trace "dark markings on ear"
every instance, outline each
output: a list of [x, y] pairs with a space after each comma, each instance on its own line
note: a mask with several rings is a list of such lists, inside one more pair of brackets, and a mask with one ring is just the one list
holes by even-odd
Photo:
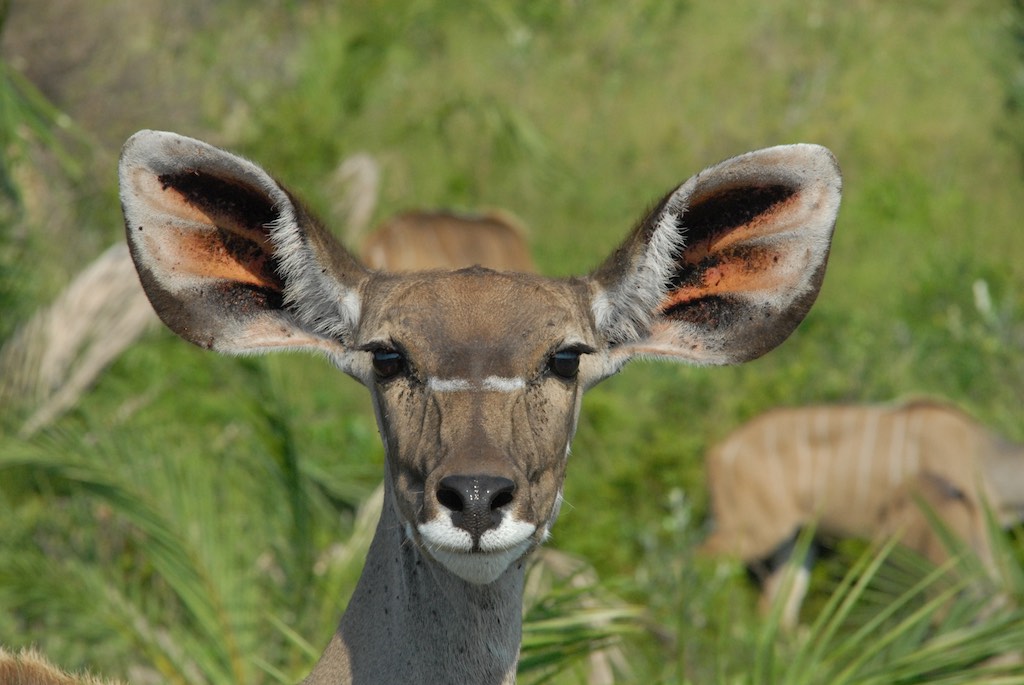
[[[754, 222], [760, 217], [766, 217], [777, 211], [798, 192], [797, 188], [776, 184], [761, 186], [745, 186], [729, 188], [701, 197], [691, 197], [690, 207], [681, 214], [670, 217], [684, 236], [684, 250], [674, 258], [680, 266], [671, 282], [665, 285], [668, 290], [694, 277], [688, 274], [693, 265], [703, 261], [714, 248], [714, 242], [729, 231]], [[670, 192], [647, 212], [631, 231], [630, 235], [593, 274], [599, 282], [609, 282], [617, 274], [628, 268], [632, 260], [649, 245], [672, 195]], [[739, 252], [734, 250], [733, 255], [739, 256]]]
[[[185, 339], [201, 347], [212, 349], [218, 336], [215, 332], [234, 327], [232, 322], [252, 321], [268, 310], [280, 310], [284, 308], [282, 291], [276, 289], [227, 281], [214, 282], [191, 291], [185, 296], [165, 290], [144, 265], [138, 266], [145, 291], [161, 320], [173, 331]], [[196, 300], [203, 300], [204, 306], [196, 306]]]
[[263, 287], [222, 282], [212, 288], [207, 297], [218, 300], [223, 303], [224, 307], [241, 315], [256, 315], [267, 310], [280, 310], [284, 308], [284, 299], [282, 291]]
[[687, 244], [712, 239], [731, 230], [752, 222], [757, 217], [773, 213], [778, 205], [783, 204], [796, 193], [796, 188], [780, 185], [770, 185], [759, 187], [746, 187], [728, 189], [706, 198], [694, 198], [690, 209], [684, 214], [683, 221], [687, 231]]
[[[216, 227], [216, 231], [191, 236], [182, 242], [191, 244], [189, 252], [194, 255], [226, 253], [231, 262], [236, 263], [271, 289], [283, 290], [284, 286], [268, 235], [268, 225], [278, 216], [265, 194], [249, 187], [198, 171], [183, 173], [162, 175], [158, 178], [164, 189], [176, 191], [186, 203], [205, 214]], [[256, 287], [260, 291], [266, 288]]]
[[218, 225], [217, 230], [217, 238], [226, 250], [231, 254], [242, 264], [246, 265], [248, 269], [271, 287], [279, 291], [284, 291], [284, 283], [280, 276], [277, 261], [273, 256], [273, 252], [268, 252], [268, 245], [266, 239], [261, 236], [262, 244], [251, 239], [247, 236], [224, 228]]
[[277, 217], [274, 207], [265, 194], [257, 190], [199, 170], [192, 170], [184, 172], [162, 175], [158, 178], [165, 190], [169, 188], [176, 190], [191, 205], [218, 221], [229, 217], [232, 223], [242, 222], [246, 228], [257, 229], [273, 221]]
[[750, 279], [765, 282], [764, 274], [769, 272], [781, 259], [779, 252], [771, 244], [757, 245], [741, 243], [703, 256], [699, 261], [680, 259], [678, 269], [669, 280], [667, 287], [668, 297], [662, 302], [662, 313], [666, 313], [673, 308], [695, 296], [703, 296], [702, 292], [691, 289], [715, 288], [720, 280], [729, 279], [734, 290], [742, 289], [743, 284]]
[[733, 303], [733, 298], [726, 296], [705, 296], [700, 298], [681, 302], [662, 311], [662, 316], [667, 319], [716, 328], [724, 327], [730, 325], [736, 317], [736, 312], [742, 310]]
[[[745, 309], [735, 305], [735, 299], [726, 292], [713, 293], [721, 279], [730, 284], [729, 290], [741, 290], [748, 280], [761, 281], [781, 257], [771, 244], [755, 244], [740, 242], [732, 246], [715, 249], [714, 242], [730, 231], [750, 224], [776, 211], [795, 194], [795, 190], [785, 186], [772, 186], [733, 188], [696, 201], [694, 207], [683, 215], [686, 244], [683, 253], [677, 257], [678, 268], [666, 285], [667, 296], [661, 305], [660, 314], [669, 319], [719, 327], [730, 324], [737, 312]], [[770, 311], [766, 311], [765, 318], [771, 317]]]

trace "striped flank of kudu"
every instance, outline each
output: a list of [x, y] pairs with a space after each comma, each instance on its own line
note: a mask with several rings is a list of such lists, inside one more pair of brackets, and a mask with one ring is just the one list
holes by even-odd
[[[762, 609], [771, 606], [782, 592], [784, 561], [800, 528], [811, 524], [823, 536], [870, 538], [897, 535], [904, 544], [939, 564], [950, 554], [918, 501], [922, 501], [990, 567], [992, 559], [984, 506], [990, 507], [1002, 525], [1020, 521], [1024, 510], [1024, 449], [1003, 439], [952, 406], [926, 400], [893, 405], [818, 406], [772, 410], [746, 423], [709, 451], [707, 464], [714, 530], [701, 548], [706, 554], [735, 556], [753, 567], [769, 566], [763, 577]], [[785, 600], [783, 623], [794, 626], [808, 581], [809, 563], [797, 571]]]

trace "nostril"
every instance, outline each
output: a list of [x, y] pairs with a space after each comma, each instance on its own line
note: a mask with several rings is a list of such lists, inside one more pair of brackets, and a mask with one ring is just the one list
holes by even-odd
[[440, 504], [451, 511], [460, 512], [464, 510], [465, 504], [461, 494], [453, 488], [442, 485], [437, 492], [437, 499]]
[[513, 502], [513, 497], [514, 485], [498, 492], [494, 495], [490, 505], [492, 511], [497, 510]]

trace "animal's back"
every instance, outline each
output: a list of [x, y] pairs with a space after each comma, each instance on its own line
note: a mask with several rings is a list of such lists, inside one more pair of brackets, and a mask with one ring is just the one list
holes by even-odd
[[534, 272], [535, 268], [526, 243], [524, 232], [517, 220], [502, 211], [483, 214], [461, 214], [450, 212], [415, 212], [403, 213], [385, 222], [366, 239], [362, 252], [363, 259], [373, 268], [394, 272], [400, 272], [437, 269], [455, 269], [479, 265], [498, 271]]
[[87, 675], [72, 675], [52, 665], [36, 652], [31, 650], [27, 650], [17, 653], [11, 653], [0, 647], [0, 685], [118, 685], [111, 681], [101, 681]]
[[841, 536], [866, 536], [879, 529], [892, 496], [924, 472], [969, 490], [982, 486], [978, 476], [979, 455], [986, 452], [987, 432], [969, 417], [950, 406], [928, 401], [915, 401], [904, 404], [831, 406], [776, 409], [760, 415], [735, 431], [709, 452], [708, 467], [715, 531], [704, 547], [708, 552], [730, 554], [748, 561], [764, 558], [802, 526], [814, 521], [821, 531]]

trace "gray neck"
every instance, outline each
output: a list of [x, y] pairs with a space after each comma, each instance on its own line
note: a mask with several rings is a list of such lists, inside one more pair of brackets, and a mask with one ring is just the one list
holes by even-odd
[[360, 580], [333, 638], [304, 685], [321, 685], [395, 683], [507, 685], [514, 683], [520, 645], [524, 573], [522, 561], [512, 565], [496, 582], [484, 586], [471, 584], [455, 576], [423, 554], [407, 539], [394, 507], [389, 486], [381, 516]]

